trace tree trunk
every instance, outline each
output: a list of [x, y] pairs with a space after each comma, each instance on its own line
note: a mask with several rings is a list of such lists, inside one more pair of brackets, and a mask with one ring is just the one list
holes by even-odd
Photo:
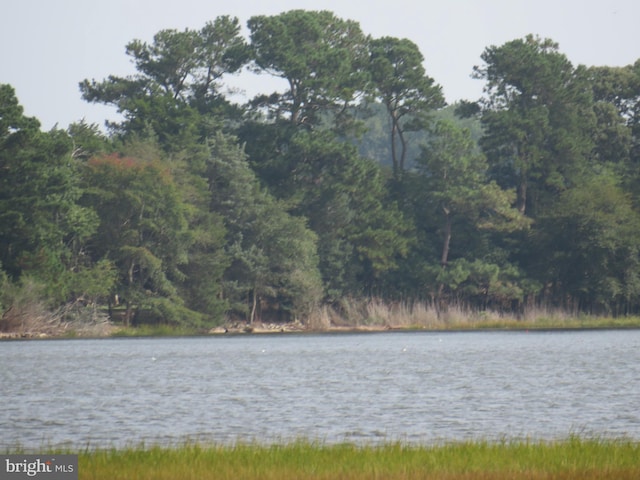
[[400, 139], [401, 145], [400, 155], [399, 162], [399, 172], [401, 177], [403, 176], [405, 168], [406, 148], [407, 150], [406, 140], [403, 133], [402, 129], [398, 126], [397, 130], [398, 138]]
[[520, 213], [524, 215], [526, 210], [527, 190], [527, 183], [524, 177], [520, 179], [517, 190], [517, 208]]
[[390, 141], [391, 139], [391, 152], [392, 156], [393, 172], [394, 178], [398, 179], [400, 175], [399, 174], [399, 164], [397, 156], [396, 138], [398, 130], [397, 120], [392, 116], [391, 136]]
[[132, 306], [131, 304], [127, 299], [126, 304], [125, 315], [123, 321], [124, 319], [124, 326], [126, 327], [130, 327], [131, 323], [132, 311]]
[[[404, 173], [404, 166], [406, 155], [406, 140], [399, 123], [399, 119], [393, 114], [391, 116], [392, 121], [391, 134], [391, 148], [393, 167], [394, 178], [401, 180]], [[401, 144], [398, 145], [398, 138]]]
[[252, 301], [252, 307], [250, 315], [250, 324], [254, 323], [257, 307], [257, 295], [255, 287], [253, 290]]
[[131, 259], [130, 264], [128, 270], [128, 285], [130, 289], [133, 287], [134, 279], [135, 261]]
[[[443, 211], [445, 215], [444, 237], [443, 241], [443, 245], [441, 257], [441, 268], [446, 269], [448, 262], [448, 258], [450, 246], [451, 236], [451, 222], [450, 211], [445, 207], [443, 207]], [[437, 300], [436, 305], [438, 317], [442, 308], [442, 298], [445, 284], [441, 282], [438, 289]]]
[[[133, 289], [134, 279], [135, 265], [135, 261], [131, 259], [130, 263], [127, 274], [128, 274], [128, 285], [129, 291], [127, 297], [130, 296]], [[124, 319], [125, 327], [129, 327], [131, 325], [131, 321], [133, 308], [130, 298], [126, 298], [126, 304], [125, 315]]]
[[445, 214], [445, 218], [444, 235], [442, 252], [441, 259], [441, 267], [446, 268], [448, 262], [448, 258], [450, 246], [451, 236], [451, 219], [449, 215], [450, 211], [445, 207], [442, 208]]

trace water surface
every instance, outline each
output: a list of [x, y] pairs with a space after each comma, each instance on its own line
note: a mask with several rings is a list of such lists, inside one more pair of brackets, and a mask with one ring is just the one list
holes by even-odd
[[93, 447], [134, 445], [141, 442], [174, 444], [189, 439], [223, 443], [241, 441], [271, 442], [302, 437], [330, 442], [347, 441], [366, 443], [395, 440], [424, 443], [471, 439], [554, 439], [572, 434], [640, 438], [640, 330], [625, 331], [406, 333], [299, 335], [27, 341], [0, 342], [0, 445], [36, 448], [46, 445], [88, 446]]

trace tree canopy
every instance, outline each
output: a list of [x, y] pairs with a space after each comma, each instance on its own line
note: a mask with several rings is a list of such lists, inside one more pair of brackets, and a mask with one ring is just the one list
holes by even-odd
[[255, 65], [258, 70], [284, 79], [287, 83], [287, 90], [282, 94], [263, 95], [254, 100], [254, 105], [263, 105], [271, 110], [276, 117], [283, 117], [294, 125], [316, 126], [322, 119], [322, 114], [331, 114], [341, 121], [349, 112], [346, 108], [353, 105], [367, 87], [368, 73], [367, 68], [368, 50], [367, 39], [357, 22], [341, 19], [328, 11], [318, 11], [293, 10], [274, 16], [254, 16], [248, 21]]
[[[589, 312], [636, 313], [640, 310], [640, 173], [640, 61], [624, 67], [573, 65], [553, 40], [530, 35], [485, 49], [472, 75], [485, 84], [482, 98], [445, 107], [443, 88], [429, 74], [418, 46], [409, 39], [366, 35], [358, 23], [325, 11], [292, 10], [275, 15], [256, 15], [247, 20], [248, 38], [243, 37], [239, 19], [222, 15], [198, 29], [161, 29], [150, 42], [132, 40], [125, 48], [136, 69], [135, 75], [80, 82], [84, 100], [116, 106], [123, 119], [108, 125], [107, 132], [81, 121], [61, 130], [41, 131], [38, 120], [25, 115], [11, 85], [0, 85], [0, 284], [8, 293], [37, 284], [51, 309], [80, 304], [107, 311], [113, 320], [128, 324], [155, 322], [210, 328], [224, 321], [305, 320], [325, 305], [339, 306], [343, 299], [377, 296], [389, 301], [430, 299], [443, 308], [456, 301], [478, 309], [493, 308], [516, 311], [537, 302]], [[225, 77], [246, 69], [285, 80], [282, 92], [264, 92], [242, 106], [226, 97]], [[7, 325], [13, 298], [2, 296], [0, 329]]]

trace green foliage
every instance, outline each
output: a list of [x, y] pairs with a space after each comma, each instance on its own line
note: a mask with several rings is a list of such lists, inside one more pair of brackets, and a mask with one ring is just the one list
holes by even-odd
[[405, 235], [409, 228], [402, 215], [394, 204], [386, 201], [388, 196], [378, 166], [359, 156], [355, 148], [347, 143], [334, 140], [329, 133], [300, 132], [292, 140], [286, 153], [287, 162], [291, 167], [291, 173], [286, 182], [289, 197], [285, 200], [292, 205], [295, 213], [308, 218], [310, 227], [319, 237], [320, 265], [328, 296], [335, 299], [347, 294], [358, 294], [375, 287], [380, 276], [396, 267], [398, 258], [408, 253], [409, 241]]
[[284, 315], [303, 316], [320, 300], [322, 293], [319, 274], [317, 269], [316, 236], [307, 228], [305, 219], [289, 215], [281, 204], [260, 186], [254, 173], [249, 167], [245, 154], [231, 139], [218, 135], [211, 143], [210, 173], [213, 209], [223, 216], [227, 230], [227, 249], [232, 262], [225, 275], [226, 287], [225, 296], [229, 297], [235, 309], [245, 313], [251, 321], [264, 315], [273, 314], [274, 307], [278, 306]]
[[274, 16], [254, 16], [248, 20], [255, 64], [261, 71], [286, 80], [289, 89], [284, 93], [259, 96], [254, 101], [254, 105], [268, 108], [277, 119], [283, 117], [293, 125], [318, 126], [322, 113], [335, 115], [335, 127], [348, 125], [348, 107], [366, 87], [368, 78], [367, 66], [368, 60], [367, 41], [358, 24], [353, 21], [340, 19], [328, 11], [291, 10]]
[[370, 69], [374, 91], [373, 96], [385, 105], [390, 121], [390, 132], [393, 170], [397, 179], [404, 173], [407, 148], [406, 132], [423, 130], [428, 127], [429, 115], [432, 110], [444, 106], [444, 99], [440, 86], [435, 84], [434, 80], [426, 75], [423, 65], [424, 59], [417, 46], [409, 40], [386, 37], [370, 41], [371, 58]]
[[[80, 316], [107, 303], [114, 318], [192, 328], [208, 327], [230, 317], [267, 320], [304, 319], [322, 302], [340, 305], [340, 299], [373, 296], [407, 300], [429, 298], [438, 309], [451, 300], [480, 308], [519, 309], [536, 302], [615, 314], [637, 313], [640, 308], [640, 169], [640, 61], [624, 67], [574, 67], [553, 40], [530, 36], [485, 49], [473, 76], [486, 82], [483, 99], [445, 108], [441, 88], [425, 72], [422, 54], [411, 40], [387, 37], [371, 39], [355, 21], [341, 19], [327, 11], [294, 10], [271, 16], [259, 15], [249, 19], [250, 45], [241, 35], [239, 20], [224, 15], [198, 29], [160, 30], [149, 43], [133, 39], [125, 48], [137, 71], [134, 75], [81, 82], [83, 99], [115, 106], [125, 119], [104, 135], [97, 126], [78, 121], [64, 131], [41, 132], [38, 120], [25, 116], [12, 87], [0, 84], [0, 305], [6, 315], [21, 297], [28, 315], [55, 322], [41, 312], [72, 304]], [[224, 98], [224, 77], [246, 66], [284, 80], [284, 92], [261, 95], [241, 108]]]
[[208, 23], [199, 31], [187, 29], [180, 31], [169, 29], [157, 32], [151, 45], [136, 39], [127, 45], [126, 52], [132, 59], [138, 71], [138, 75], [121, 78], [112, 76], [101, 82], [85, 80], [79, 85], [85, 100], [116, 106], [125, 117], [124, 125], [110, 125], [126, 137], [133, 133], [141, 134], [151, 131], [157, 135], [163, 148], [173, 152], [189, 147], [195, 142], [202, 141], [219, 124], [204, 116], [217, 117], [223, 112], [231, 117], [232, 109], [219, 92], [221, 76], [237, 71], [248, 59], [248, 48], [239, 34], [240, 26], [237, 18], [222, 16]]
[[512, 284], [516, 276], [511, 265], [500, 266], [487, 259], [471, 258], [479, 253], [468, 242], [457, 250], [465, 256], [450, 262], [451, 243], [461, 234], [473, 232], [478, 236], [488, 231], [497, 232], [510, 232], [525, 229], [529, 226], [529, 220], [512, 206], [515, 199], [514, 192], [502, 190], [495, 182], [488, 180], [488, 167], [484, 155], [477, 151], [468, 131], [461, 129], [451, 122], [441, 121], [435, 127], [432, 141], [424, 148], [423, 155], [418, 161], [418, 175], [413, 178], [414, 188], [418, 193], [421, 206], [427, 207], [430, 218], [439, 220], [442, 239], [439, 261], [441, 272], [432, 266], [431, 272], [439, 284], [437, 296], [441, 297], [444, 288], [477, 300], [482, 291], [485, 299], [492, 298], [503, 300], [506, 294], [509, 299], [522, 299], [522, 291]]
[[170, 298], [166, 297], [155, 297], [151, 296], [140, 300], [140, 307], [136, 313], [135, 322], [139, 324], [165, 325], [188, 328], [202, 327], [205, 324], [206, 316], [199, 313], [184, 306], [179, 297]]
[[624, 179], [625, 187], [632, 192], [638, 191], [637, 187], [638, 183], [637, 163], [640, 158], [640, 60], [633, 65], [622, 67], [592, 67], [588, 69], [587, 75], [593, 90], [593, 95], [595, 103], [594, 108], [597, 120], [597, 128], [595, 132], [596, 148], [595, 153], [599, 162], [613, 166], [616, 172]]
[[93, 186], [85, 193], [85, 201], [97, 211], [101, 221], [98, 231], [89, 244], [95, 259], [110, 259], [116, 266], [119, 273], [118, 289], [129, 307], [125, 321], [130, 322], [134, 306], [144, 304], [149, 297], [167, 297], [178, 301], [176, 288], [173, 282], [180, 281], [183, 277], [180, 267], [188, 262], [187, 247], [187, 228], [186, 207], [178, 193], [171, 172], [158, 161], [147, 161], [114, 155], [93, 158], [88, 162], [85, 174], [87, 184]]
[[640, 252], [637, 240], [640, 234], [640, 216], [633, 206], [629, 195], [620, 188], [610, 176], [598, 175], [588, 180], [583, 184], [562, 194], [552, 213], [541, 221], [541, 226], [535, 241], [537, 247], [548, 252], [546, 259], [542, 264], [545, 270], [545, 276], [550, 277], [561, 289], [580, 301], [584, 309], [604, 309], [609, 312], [625, 311], [640, 298]]
[[[456, 297], [463, 298], [468, 302], [483, 308], [490, 306], [495, 308], [508, 310], [523, 301], [526, 294], [530, 294], [532, 285], [523, 280], [522, 273], [515, 266], [508, 264], [498, 264], [482, 259], [475, 259], [471, 261], [464, 258], [459, 258], [449, 263], [446, 269], [433, 270], [439, 287], [444, 286], [446, 292], [455, 292]], [[431, 287], [435, 290], [436, 286]]]
[[84, 120], [69, 125], [67, 132], [70, 137], [73, 144], [72, 157], [77, 160], [86, 161], [95, 156], [106, 153], [112, 152], [113, 148], [110, 139], [101, 132], [99, 126], [95, 124], [89, 125]]
[[486, 97], [482, 103], [482, 120], [486, 133], [481, 143], [491, 166], [493, 175], [503, 187], [517, 188], [518, 210], [533, 217], [543, 212], [554, 196], [575, 184], [578, 178], [587, 168], [593, 147], [593, 141], [590, 135], [595, 125], [595, 116], [585, 72], [582, 67], [574, 68], [567, 58], [558, 51], [558, 45], [549, 39], [542, 39], [530, 35], [522, 39], [511, 41], [499, 47], [487, 47], [481, 56], [486, 65], [474, 69], [475, 77], [486, 80]]
[[[361, 137], [352, 140], [357, 145], [360, 155], [377, 163], [385, 170], [393, 170], [393, 158], [391, 146], [389, 139], [389, 116], [385, 106], [376, 102], [357, 107], [357, 116], [362, 119], [364, 131]], [[410, 175], [416, 166], [416, 160], [421, 154], [423, 145], [428, 144], [433, 137], [433, 126], [442, 120], [450, 121], [462, 128], [470, 131], [472, 139], [478, 150], [477, 142], [482, 137], [482, 128], [479, 117], [459, 118], [456, 113], [457, 105], [450, 105], [440, 109], [432, 111], [428, 116], [430, 121], [428, 128], [414, 131], [404, 131], [404, 137], [406, 141], [405, 164], [406, 173]]]
[[77, 202], [81, 194], [79, 183], [78, 166], [71, 157], [71, 141], [64, 131], [41, 132], [37, 120], [23, 116], [12, 87], [0, 84], [0, 190], [0, 260], [5, 270], [12, 278], [17, 279], [25, 272], [40, 279], [51, 288], [50, 293], [61, 301], [65, 300], [65, 286], [59, 281], [66, 268], [71, 268], [80, 260], [82, 243], [95, 231], [97, 220], [94, 212], [81, 206]]
[[103, 302], [107, 300], [111, 294], [115, 293], [115, 287], [117, 283], [117, 270], [112, 261], [106, 259], [102, 259], [93, 264], [78, 266], [75, 270], [65, 272], [67, 289], [69, 293], [67, 296], [70, 300], [81, 300], [88, 303]]
[[189, 222], [189, 240], [188, 263], [181, 267], [184, 277], [178, 286], [180, 296], [188, 307], [206, 316], [208, 320], [216, 324], [221, 322], [228, 307], [226, 300], [222, 297], [222, 280], [224, 272], [229, 265], [230, 261], [225, 251], [225, 230], [222, 217], [204, 210], [199, 209], [190, 215]]

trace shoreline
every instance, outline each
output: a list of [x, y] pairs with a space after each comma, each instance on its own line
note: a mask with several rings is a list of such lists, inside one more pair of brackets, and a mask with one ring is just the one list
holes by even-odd
[[312, 310], [302, 317], [287, 320], [268, 316], [258, 317], [251, 323], [243, 317], [226, 317], [204, 320], [195, 318], [191, 324], [187, 318], [182, 323], [169, 320], [159, 324], [149, 317], [145, 323], [138, 323], [134, 326], [124, 326], [121, 315], [109, 316], [105, 310], [96, 315], [77, 315], [71, 318], [61, 317], [44, 322], [38, 318], [24, 317], [20, 323], [0, 322], [0, 339], [93, 338], [102, 338], [136, 336], [186, 336], [305, 333], [320, 334], [358, 333], [398, 331], [430, 331], [437, 332], [460, 331], [512, 331], [527, 330], [534, 331], [547, 330], [551, 331], [597, 329], [640, 329], [640, 314], [615, 315], [611, 312], [600, 314], [588, 314], [545, 306], [532, 306], [516, 311], [477, 310], [461, 304], [455, 304], [439, 309], [433, 303], [419, 302], [388, 302], [375, 298], [358, 300], [346, 298], [336, 306], [324, 305]]
[[634, 317], [628, 321], [579, 320], [555, 322], [537, 322], [533, 321], [511, 322], [493, 322], [489, 323], [473, 322], [447, 325], [439, 324], [430, 326], [418, 325], [332, 325], [327, 327], [315, 328], [297, 322], [281, 323], [262, 323], [246, 324], [238, 322], [221, 325], [208, 330], [182, 329], [163, 326], [122, 327], [111, 324], [106, 333], [94, 335], [90, 334], [79, 334], [72, 331], [56, 335], [39, 332], [0, 332], [0, 341], [25, 340], [125, 338], [130, 337], [181, 337], [196, 336], [203, 337], [210, 336], [214, 337], [256, 335], [310, 334], [312, 335], [335, 334], [384, 333], [392, 332], [407, 333], [427, 332], [440, 333], [484, 332], [552, 332], [575, 331], [620, 330], [640, 330], [640, 318]]

